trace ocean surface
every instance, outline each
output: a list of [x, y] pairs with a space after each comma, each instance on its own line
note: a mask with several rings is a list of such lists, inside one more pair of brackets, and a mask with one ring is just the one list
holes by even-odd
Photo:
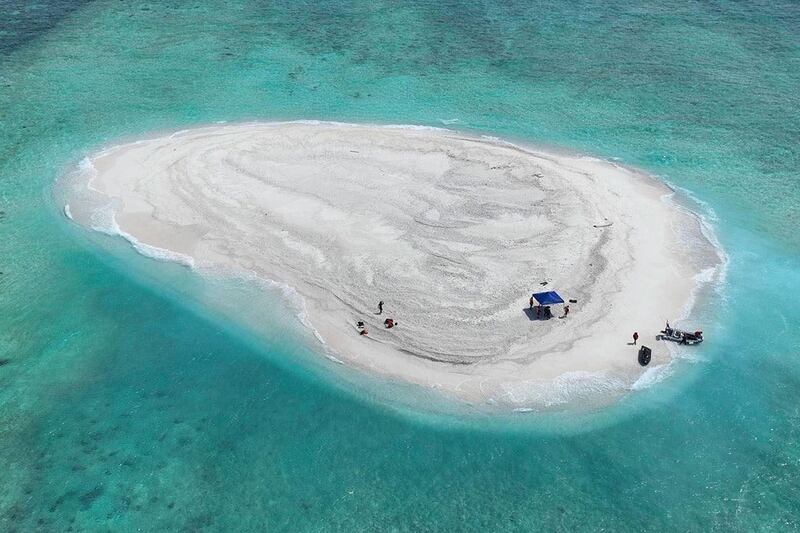
[[[800, 187], [800, 4], [794, 1], [534, 2], [306, 2], [302, 1], [86, 2], [0, 0], [0, 531], [598, 531], [780, 531], [800, 529]], [[358, 376], [321, 358], [276, 290], [254, 291], [245, 282], [207, 283], [182, 266], [144, 258], [118, 237], [89, 235], [70, 224], [54, 200], [54, 183], [94, 148], [120, 139], [218, 121], [311, 119], [450, 127], [595, 155], [656, 174], [693, 198], [729, 255], [726, 282], [697, 310], [708, 340], [673, 368], [610, 408], [568, 413], [520, 413], [500, 417], [426, 410], [426, 398]]]

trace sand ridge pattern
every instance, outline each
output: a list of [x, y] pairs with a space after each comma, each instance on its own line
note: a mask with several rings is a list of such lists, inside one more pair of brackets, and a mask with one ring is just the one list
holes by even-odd
[[[691, 293], [696, 265], [682, 257], [676, 228], [697, 230], [697, 221], [664, 202], [666, 187], [606, 163], [591, 159], [532, 152], [510, 144], [439, 129], [364, 126], [324, 123], [219, 125], [119, 146], [95, 156], [89, 183], [122, 231], [140, 242], [184, 256], [196, 264], [249, 272], [293, 286], [305, 301], [309, 321], [336, 357], [360, 367], [442, 389], [468, 400], [527, 405], [541, 398], [533, 385], [564, 379], [565, 373], [583, 372], [612, 379], [616, 387], [628, 386], [639, 372], [627, 338], [634, 329], [656, 333], [665, 318], [677, 318]], [[525, 309], [530, 292], [550, 289], [577, 300], [566, 320], [535, 321]], [[89, 224], [95, 205], [78, 206], [77, 221]], [[356, 320], [366, 321], [370, 338], [359, 337], [354, 327]], [[669, 358], [666, 348], [656, 345], [656, 362]], [[387, 315], [399, 321], [390, 331], [381, 325]], [[377, 315], [378, 300], [386, 302], [384, 315]]]

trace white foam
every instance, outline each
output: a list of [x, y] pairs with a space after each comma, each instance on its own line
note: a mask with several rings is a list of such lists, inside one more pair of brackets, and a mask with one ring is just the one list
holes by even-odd
[[691, 200], [691, 202], [698, 207], [697, 214], [704, 215], [706, 219], [712, 222], [718, 222], [718, 217], [715, 210], [708, 203], [697, 196], [691, 191], [685, 188], [679, 186], [666, 179], [660, 178], [669, 186], [673, 189], [680, 192], [685, 197]]
[[325, 349], [328, 358], [338, 363], [343, 363], [331, 354], [324, 339], [317, 329], [311, 323], [306, 301], [294, 287], [286, 283], [267, 278], [250, 269], [239, 269], [233, 270], [226, 268], [216, 268], [204, 265], [201, 269], [193, 268], [203, 275], [218, 277], [230, 277], [244, 280], [249, 283], [253, 283], [269, 291], [275, 291], [279, 292], [283, 300], [287, 303], [289, 308], [302, 325], [309, 330]]
[[[417, 125], [391, 124], [387, 125], [380, 126], [387, 129], [397, 129], [411, 131], [429, 131], [442, 132], [457, 133], [452, 130], [446, 128], [442, 128], [433, 126]], [[350, 126], [358, 127], [358, 125], [352, 125]]]
[[694, 279], [696, 281], [699, 283], [710, 283], [716, 279], [716, 273], [718, 269], [715, 267], [709, 267], [695, 274]]
[[85, 172], [94, 173], [96, 172], [92, 159], [88, 157], [84, 157], [79, 163], [78, 167], [81, 172]]
[[[729, 258], [717, 237], [713, 225], [714, 221], [718, 220], [716, 214], [710, 206], [686, 189], [678, 187], [666, 180], [661, 180], [674, 191], [663, 196], [664, 201], [693, 218], [697, 221], [702, 235], [712, 247], [719, 261], [714, 265], [706, 268], [697, 273], [693, 277], [695, 284], [678, 317], [674, 317], [678, 322], [690, 318], [696, 306], [699, 294], [709, 285], [718, 296], [726, 280]], [[676, 199], [676, 193], [680, 194], [681, 198], [690, 202], [695, 209], [691, 209]], [[678, 350], [672, 349], [673, 355], [677, 354]]]
[[162, 248], [141, 242], [132, 235], [122, 230], [118, 224], [115, 217], [115, 210], [108, 204], [94, 210], [90, 217], [91, 222], [90, 227], [94, 230], [110, 236], [120, 236], [126, 240], [141, 254], [152, 259], [168, 262], [175, 262], [193, 269], [195, 268], [195, 262], [193, 258], [187, 255]]
[[182, 129], [184, 130], [179, 130], [172, 133], [168, 138], [171, 139], [178, 137], [187, 133], [191, 133], [192, 130], [188, 129]]
[[675, 206], [694, 217], [699, 221], [701, 233], [712, 245], [719, 260], [718, 264], [714, 270], [713, 275], [701, 273], [702, 277], [696, 278], [699, 283], [714, 283], [717, 290], [723, 285], [727, 278], [729, 257], [718, 238], [714, 226], [719, 220], [715, 210], [706, 202], [687, 189], [675, 185], [667, 180], [663, 180], [667, 185], [693, 204], [694, 210], [682, 205], [673, 198], [670, 199]]
[[93, 158], [85, 157], [80, 161], [78, 167], [79, 173], [83, 178], [87, 189], [92, 192], [98, 193], [102, 193], [92, 185], [97, 174], [97, 170], [93, 163], [94, 159], [101, 157], [103, 154], [102, 152]]
[[607, 372], [571, 371], [561, 374], [549, 382], [529, 380], [502, 383], [498, 386], [487, 384], [489, 390], [501, 389], [505, 393], [498, 397], [490, 397], [488, 403], [512, 406], [513, 412], [523, 412], [534, 411], [538, 407], [544, 406], [549, 408], [575, 404], [583, 399], [596, 398], [602, 396], [611, 396], [629, 389], [623, 379], [612, 376]]
[[121, 230], [116, 222], [113, 209], [110, 204], [105, 204], [94, 209], [91, 213], [89, 218], [90, 224], [90, 228], [101, 233], [112, 236], [121, 236]]
[[665, 380], [668, 376], [672, 374], [672, 362], [670, 361], [669, 363], [651, 366], [646, 369], [630, 387], [631, 391], [640, 391], [653, 386]]
[[114, 226], [117, 234], [125, 239], [141, 254], [156, 260], [179, 263], [192, 269], [196, 268], [194, 259], [190, 256], [169, 250], [144, 243], [138, 240], [132, 235], [121, 230], [114, 218]]

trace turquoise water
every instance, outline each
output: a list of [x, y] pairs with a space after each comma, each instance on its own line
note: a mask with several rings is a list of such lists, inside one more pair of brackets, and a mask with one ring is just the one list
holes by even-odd
[[[800, 148], [800, 5], [795, 2], [572, 2], [440, 2], [420, 3], [264, 2], [28, 3], [0, 0], [0, 360], [0, 502], [0, 531], [165, 530], [786, 530], [800, 529], [800, 313], [793, 297], [800, 292]], [[393, 405], [367, 385], [341, 386], [281, 324], [281, 306], [274, 300], [261, 337], [253, 338], [182, 287], [208, 290], [181, 268], [150, 262], [129, 251], [110, 255], [67, 224], [52, 201], [52, 184], [61, 173], [93, 147], [121, 137], [224, 120], [300, 118], [348, 121], [451, 126], [616, 158], [690, 190], [716, 214], [716, 230], [730, 257], [726, 286], [704, 311], [712, 337], [677, 375], [602, 412], [574, 421], [569, 414], [496, 421], [432, 415]]]

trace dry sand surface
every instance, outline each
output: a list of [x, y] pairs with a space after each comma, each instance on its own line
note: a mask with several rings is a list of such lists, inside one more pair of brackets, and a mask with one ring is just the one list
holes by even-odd
[[[698, 272], [710, 265], [711, 246], [701, 233], [699, 219], [669, 201], [670, 189], [655, 180], [597, 159], [540, 152], [489, 139], [433, 128], [387, 127], [304, 122], [217, 125], [117, 146], [95, 155], [80, 174], [82, 191], [68, 198], [70, 216], [85, 226], [111, 225], [127, 238], [203, 269], [252, 274], [292, 286], [305, 301], [307, 324], [316, 331], [329, 355], [352, 366], [439, 390], [468, 402], [515, 408], [532, 408], [628, 391], [642, 375], [630, 337], [635, 330], [654, 351], [652, 366], [663, 366], [672, 357], [665, 344], [652, 339], [668, 319], [677, 319], [686, 313]], [[526, 311], [530, 293], [555, 289], [566, 299], [577, 299], [563, 320], [561, 306], [552, 307], [556, 318], [540, 322]], [[359, 336], [355, 323], [365, 321], [370, 335]], [[382, 327], [387, 316], [399, 321], [393, 330]], [[376, 314], [379, 299], [385, 302], [384, 315]]]

